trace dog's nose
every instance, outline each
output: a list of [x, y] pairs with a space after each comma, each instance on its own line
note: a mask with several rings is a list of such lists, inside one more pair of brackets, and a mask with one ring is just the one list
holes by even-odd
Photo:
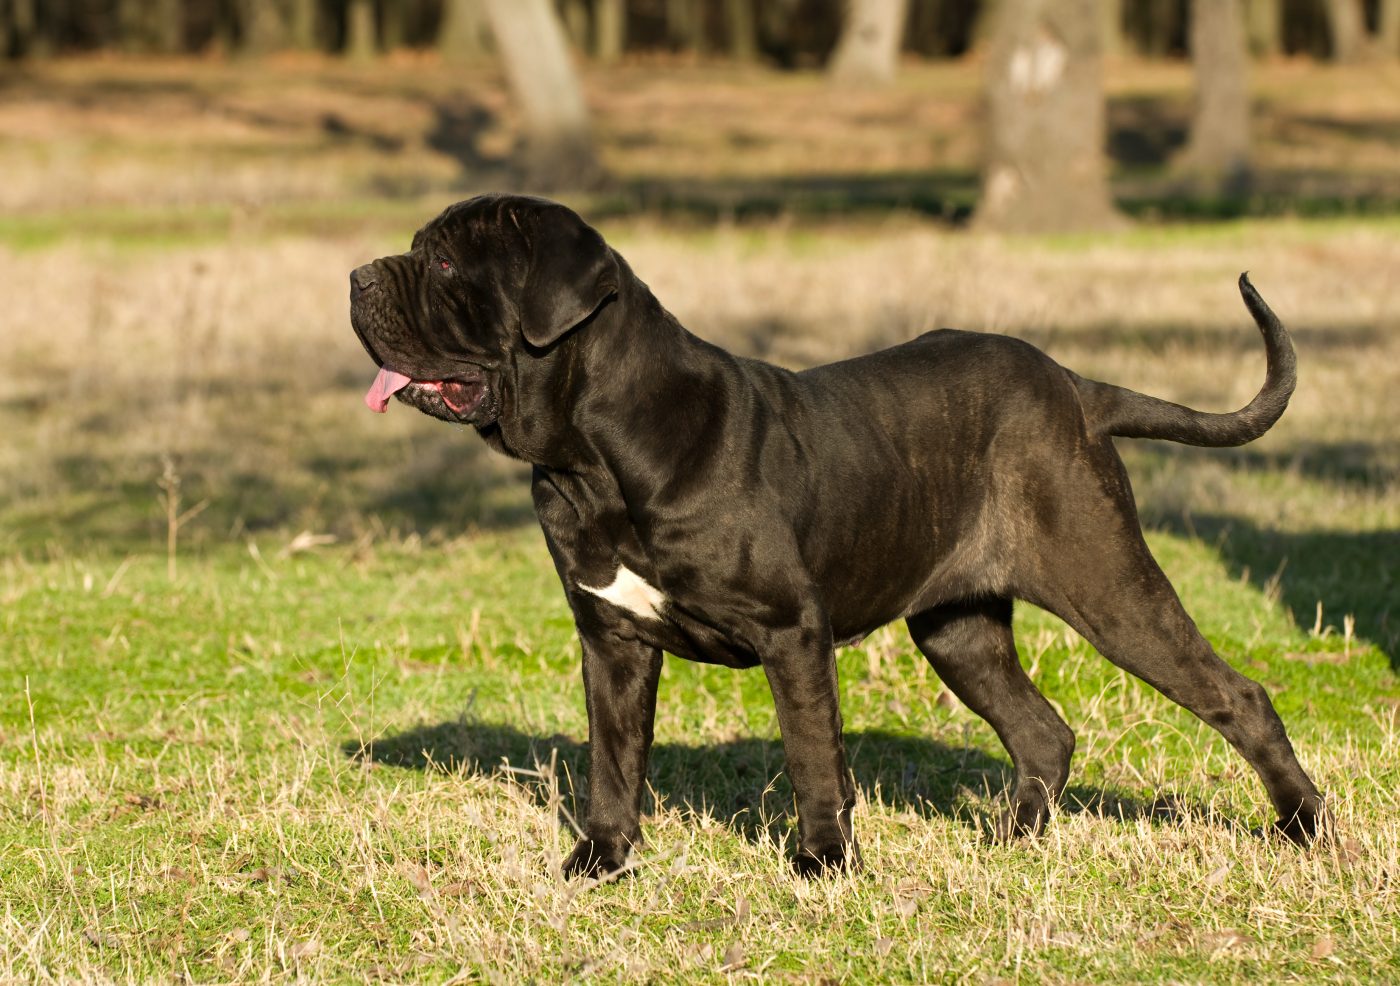
[[366, 290], [377, 284], [377, 273], [372, 263], [363, 265], [353, 270], [350, 276], [353, 294]]

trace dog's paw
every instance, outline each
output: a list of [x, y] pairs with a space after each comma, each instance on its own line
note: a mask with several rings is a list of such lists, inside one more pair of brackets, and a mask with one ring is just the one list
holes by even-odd
[[1041, 802], [1022, 802], [1009, 807], [993, 823], [991, 834], [991, 842], [999, 844], [1007, 843], [1020, 838], [1037, 836], [1043, 830], [1049, 814], [1048, 806]]
[[813, 879], [841, 872], [856, 872], [863, 868], [863, 864], [858, 846], [853, 842], [814, 852], [805, 848], [799, 849], [792, 862], [794, 869], [798, 875], [806, 879]]
[[1274, 831], [1299, 846], [1306, 847], [1320, 841], [1325, 841], [1333, 834], [1329, 815], [1323, 807], [1303, 806], [1290, 817], [1277, 820], [1274, 824]]
[[620, 870], [626, 864], [627, 854], [627, 847], [614, 845], [585, 837], [580, 839], [571, 853], [562, 863], [562, 871], [566, 878], [577, 876], [592, 877], [602, 877]]

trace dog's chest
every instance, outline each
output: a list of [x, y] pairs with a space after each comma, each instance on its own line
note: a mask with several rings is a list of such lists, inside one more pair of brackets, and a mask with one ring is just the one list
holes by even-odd
[[613, 580], [605, 586], [591, 586], [578, 582], [577, 588], [609, 603], [638, 619], [655, 622], [663, 619], [663, 609], [666, 603], [666, 597], [663, 593], [625, 565], [619, 564]]

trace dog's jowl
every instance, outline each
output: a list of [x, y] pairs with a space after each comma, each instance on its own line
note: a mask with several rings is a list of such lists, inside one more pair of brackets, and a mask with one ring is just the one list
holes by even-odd
[[1239, 290], [1263, 337], [1267, 373], [1260, 393], [1237, 413], [1204, 413], [1075, 375], [1027, 343], [996, 335], [940, 330], [884, 351], [798, 373], [727, 353], [687, 332], [601, 236], [566, 207], [536, 198], [487, 195], [452, 206], [417, 233], [409, 252], [365, 264], [351, 273], [351, 322], [379, 372], [366, 402], [382, 411], [392, 397], [445, 421], [471, 425], [495, 449], [533, 464], [534, 505], [578, 626], [589, 717], [590, 797], [586, 833], [565, 863], [571, 874], [614, 871], [640, 839], [639, 819], [662, 653], [739, 668], [762, 667], [770, 683], [797, 802], [800, 842], [794, 864], [804, 875], [860, 862], [850, 814], [856, 797], [843, 746], [834, 647], [900, 618], [940, 678], [999, 734], [1015, 765], [1015, 782], [998, 834], [1036, 833], [1067, 779], [1075, 735], [1023, 672], [1011, 633], [1013, 599], [1025, 600], [1059, 615], [1110, 659], [1218, 729], [1260, 775], [1286, 836], [1304, 843], [1324, 825], [1323, 799], [1303, 771], [1264, 688], [1222, 662], [1198, 631], [1143, 541], [1127, 476], [1112, 443], [1113, 435], [1225, 447], [1257, 439], [1281, 416], [1295, 384], [1294, 352], [1285, 330], [1244, 276]]

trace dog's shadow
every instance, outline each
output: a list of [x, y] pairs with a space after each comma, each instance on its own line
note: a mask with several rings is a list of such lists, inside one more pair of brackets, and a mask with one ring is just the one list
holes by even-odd
[[[343, 744], [344, 755], [369, 763], [399, 768], [465, 773], [525, 786], [542, 806], [555, 802], [562, 817], [582, 820], [586, 797], [587, 745], [563, 734], [529, 735], [510, 726], [463, 719], [416, 727], [363, 744], [354, 741]], [[793, 795], [784, 773], [784, 752], [778, 739], [742, 737], [698, 746], [664, 741], [653, 745], [648, 780], [653, 797], [643, 811], [654, 811], [658, 801], [718, 820], [749, 841], [785, 843], [794, 827]], [[926, 817], [949, 816], [988, 837], [1012, 775], [1011, 766], [972, 747], [956, 748], [928, 738], [903, 736], [879, 730], [846, 731], [848, 758], [863, 800]], [[1178, 825], [1189, 819], [1227, 825], [1204, 805], [1167, 795], [1148, 801], [1111, 789], [1070, 784], [1061, 800], [1061, 811], [1128, 822], [1145, 819], [1153, 824]]]

